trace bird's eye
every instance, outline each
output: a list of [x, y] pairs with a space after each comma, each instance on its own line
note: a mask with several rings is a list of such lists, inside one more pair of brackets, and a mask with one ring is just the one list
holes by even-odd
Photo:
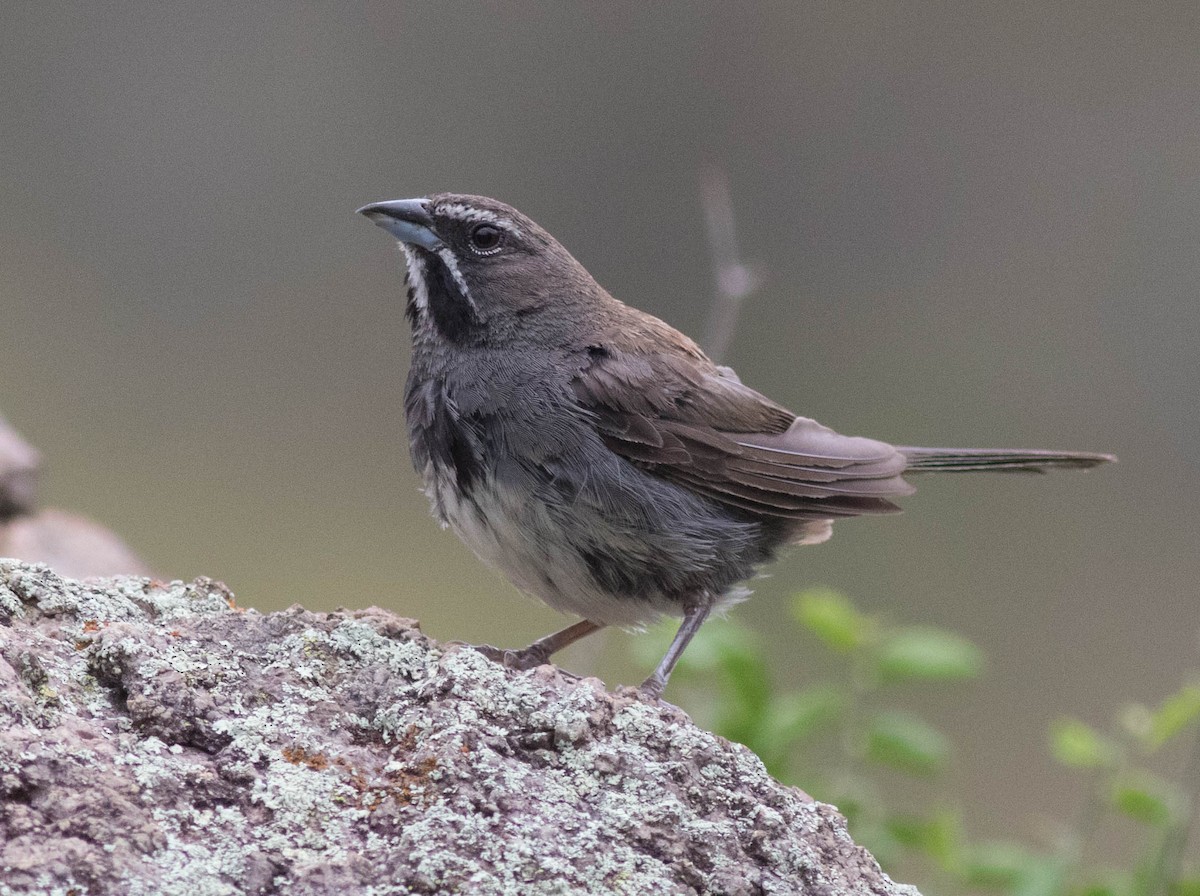
[[469, 236], [471, 248], [479, 254], [492, 254], [500, 249], [503, 237], [503, 231], [499, 228], [490, 224], [478, 224], [471, 231]]

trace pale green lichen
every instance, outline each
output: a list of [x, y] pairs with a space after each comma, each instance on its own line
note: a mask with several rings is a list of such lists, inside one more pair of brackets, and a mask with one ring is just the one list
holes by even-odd
[[[157, 584], [134, 578], [87, 584], [62, 580], [45, 568], [0, 561], [0, 613], [14, 622], [0, 636], [22, 641], [0, 657], [28, 652], [38, 663], [0, 692], [0, 798], [38, 784], [74, 810], [65, 827], [47, 816], [37, 838], [0, 842], [0, 894], [118, 892], [142, 896], [222, 896], [247, 892], [393, 894], [424, 893], [502, 894], [803, 893], [799, 881], [816, 892], [910, 894], [881, 876], [851, 843], [831, 811], [773, 782], [755, 756], [692, 726], [681, 714], [545, 669], [513, 675], [469, 648], [442, 649], [386, 613], [312, 614], [295, 609], [268, 616], [232, 610], [226, 591], [210, 582]], [[854, 858], [845, 868], [830, 860], [840, 854]], [[753, 856], [742, 847], [757, 837]]]

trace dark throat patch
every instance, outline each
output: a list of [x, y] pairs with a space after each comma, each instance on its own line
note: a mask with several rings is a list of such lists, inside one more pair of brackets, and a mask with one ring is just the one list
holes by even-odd
[[[441, 337], [454, 344], [467, 344], [477, 341], [482, 333], [482, 322], [468, 297], [463, 292], [448, 267], [438, 255], [421, 249], [415, 249], [420, 259], [427, 296], [429, 317]], [[415, 324], [420, 312], [413, 297], [415, 291], [410, 287], [410, 299], [406, 311], [411, 321]]]

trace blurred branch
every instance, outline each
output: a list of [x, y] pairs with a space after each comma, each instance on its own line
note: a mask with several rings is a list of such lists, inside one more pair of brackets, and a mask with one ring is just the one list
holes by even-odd
[[761, 285], [762, 279], [754, 267], [746, 265], [740, 260], [736, 240], [734, 215], [728, 176], [723, 169], [714, 166], [702, 170], [700, 181], [700, 193], [715, 278], [715, 297], [704, 341], [705, 350], [714, 361], [720, 364], [732, 340], [744, 300]]

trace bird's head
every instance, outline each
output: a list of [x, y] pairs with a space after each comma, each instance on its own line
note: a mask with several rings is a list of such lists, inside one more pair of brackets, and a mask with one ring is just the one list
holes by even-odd
[[523, 213], [497, 200], [477, 196], [441, 193], [418, 199], [380, 201], [357, 210], [398, 239], [406, 258], [409, 289], [407, 312], [416, 335], [427, 335], [457, 344], [496, 344], [532, 336], [545, 339], [566, 322], [578, 320], [580, 309], [608, 299], [588, 273], [558, 241]]

